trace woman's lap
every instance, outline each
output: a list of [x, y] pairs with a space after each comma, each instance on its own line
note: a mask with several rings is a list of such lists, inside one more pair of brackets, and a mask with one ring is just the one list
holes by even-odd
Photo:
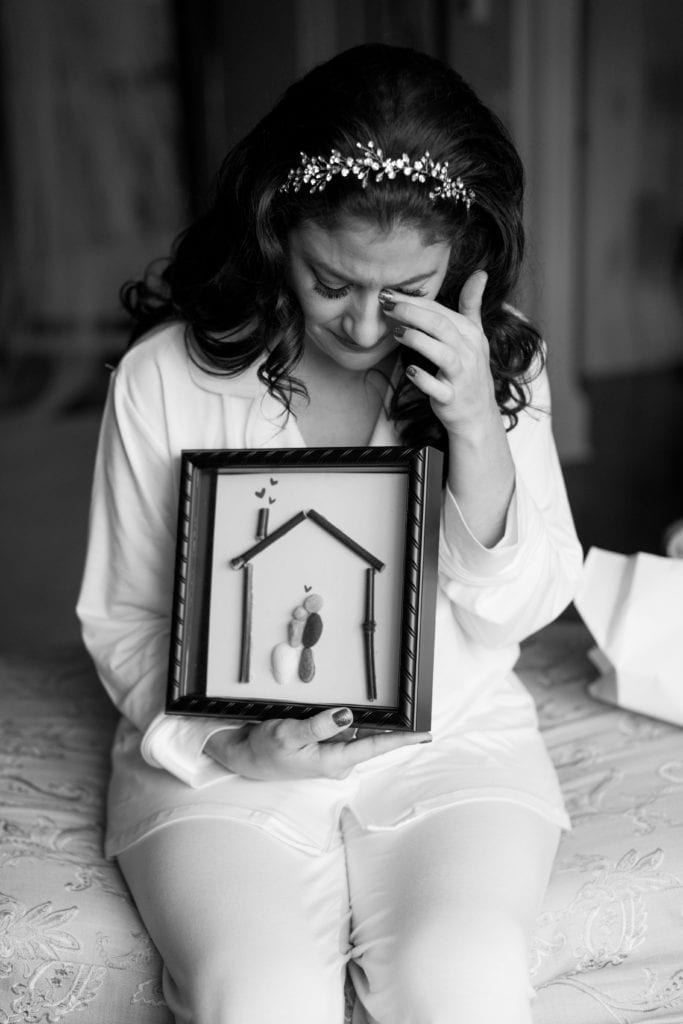
[[346, 963], [370, 1020], [379, 1024], [436, 1024], [442, 1020], [524, 1024], [529, 1020], [526, 958], [529, 934], [541, 901], [560, 831], [535, 813], [511, 804], [489, 801], [449, 807], [397, 829], [382, 831], [363, 830], [349, 811], [343, 814], [341, 825], [343, 844], [316, 857], [297, 851], [253, 826], [216, 820], [181, 822], [156, 831], [119, 857], [142, 916], [165, 962], [167, 998], [180, 1024], [231, 1024], [247, 1020], [334, 1024], [343, 1020], [343, 985]]

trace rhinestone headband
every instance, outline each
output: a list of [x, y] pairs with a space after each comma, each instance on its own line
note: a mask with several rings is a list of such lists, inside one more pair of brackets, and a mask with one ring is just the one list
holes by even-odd
[[402, 174], [414, 182], [435, 182], [428, 194], [431, 200], [445, 198], [464, 202], [468, 210], [475, 197], [474, 191], [466, 187], [460, 177], [451, 178], [448, 173], [448, 162], [435, 162], [428, 152], [414, 162], [404, 153], [400, 158], [386, 158], [380, 148], [371, 141], [367, 145], [355, 143], [362, 155], [358, 157], [345, 157], [334, 148], [328, 158], [321, 156], [311, 157], [301, 151], [301, 164], [288, 172], [287, 180], [279, 187], [282, 192], [298, 192], [306, 185], [311, 193], [322, 192], [333, 178], [340, 175], [344, 177], [355, 176], [364, 189], [373, 176], [376, 183], [386, 178], [393, 180]]

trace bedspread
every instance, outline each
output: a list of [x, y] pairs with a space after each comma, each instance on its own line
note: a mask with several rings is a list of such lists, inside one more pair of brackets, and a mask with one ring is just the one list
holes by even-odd
[[[524, 645], [519, 671], [537, 702], [543, 732], [558, 772], [575, 828], [564, 836], [534, 938], [530, 969], [536, 992], [534, 1024], [637, 1024], [641, 1022], [683, 1022], [683, 730], [596, 703], [586, 693], [586, 683], [595, 674], [586, 657], [590, 637], [579, 623], [560, 622], [542, 631]], [[0, 658], [0, 1024], [169, 1024], [171, 1017], [161, 994], [159, 957], [146, 934], [115, 864], [103, 859], [102, 834], [109, 747], [116, 719], [84, 652]]]

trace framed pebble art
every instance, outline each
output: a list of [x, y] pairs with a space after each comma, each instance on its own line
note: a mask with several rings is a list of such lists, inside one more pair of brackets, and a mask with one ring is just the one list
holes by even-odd
[[182, 461], [167, 713], [215, 716], [255, 721], [283, 717], [306, 717], [328, 707], [349, 706], [359, 727], [422, 731], [430, 728], [442, 456], [435, 448], [371, 447], [183, 451]]

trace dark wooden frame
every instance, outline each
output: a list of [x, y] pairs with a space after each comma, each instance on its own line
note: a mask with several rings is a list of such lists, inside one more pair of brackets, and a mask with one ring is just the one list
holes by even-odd
[[[329, 448], [218, 450], [183, 451], [182, 456], [174, 593], [166, 711], [170, 714], [215, 716], [252, 721], [287, 717], [304, 718], [333, 705], [300, 701], [218, 697], [207, 694], [207, 657], [209, 637], [210, 597], [217, 479], [223, 473], [314, 472], [332, 474], [348, 472], [399, 473], [407, 476], [407, 509], [397, 513], [405, 516], [405, 545], [397, 700], [396, 706], [369, 704], [350, 704], [357, 727], [420, 731], [430, 729], [439, 530], [443, 455], [434, 448], [374, 447], [370, 448]], [[366, 600], [372, 606], [373, 568], [368, 569]], [[379, 514], [386, 516], [392, 510], [382, 509]], [[257, 545], [244, 555], [251, 556]]]

